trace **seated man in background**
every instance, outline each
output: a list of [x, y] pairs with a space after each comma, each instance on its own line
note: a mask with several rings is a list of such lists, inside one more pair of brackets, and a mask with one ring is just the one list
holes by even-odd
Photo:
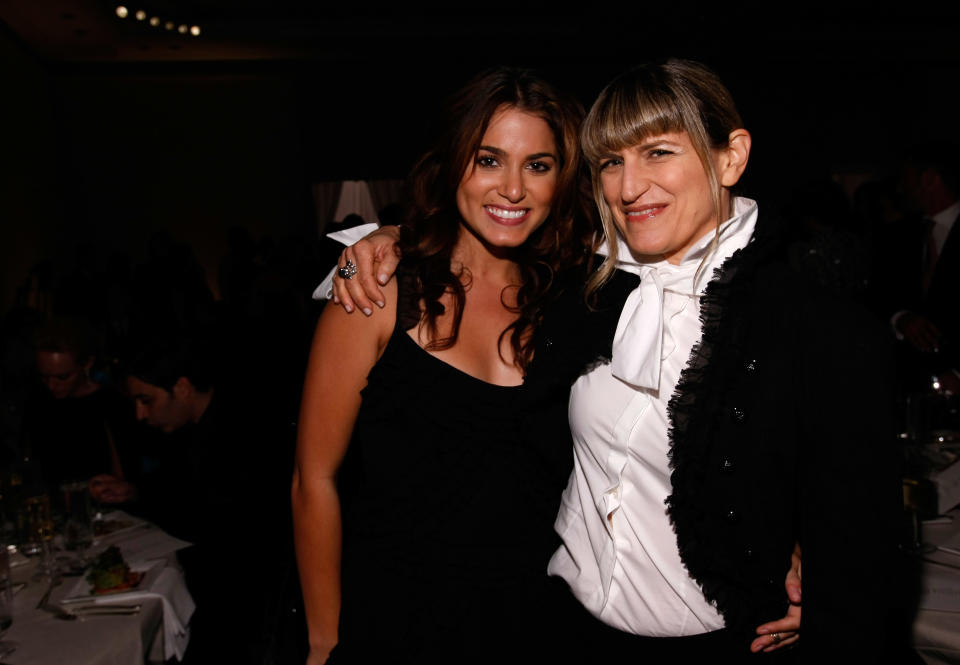
[[279, 427], [273, 425], [254, 389], [239, 380], [218, 380], [213, 354], [186, 340], [163, 340], [145, 345], [127, 369], [127, 387], [134, 400], [137, 419], [163, 433], [156, 449], [147, 453], [153, 470], [143, 476], [140, 506], [144, 515], [172, 534], [195, 544], [180, 554], [189, 587], [197, 603], [187, 660], [195, 662], [254, 662], [263, 623], [261, 596], [267, 594], [269, 569], [275, 555], [283, 550], [283, 507], [287, 498], [284, 486], [290, 473], [280, 449]]
[[904, 219], [888, 229], [882, 240], [881, 258], [884, 269], [877, 282], [877, 290], [900, 344], [900, 358], [903, 377], [910, 389], [929, 389], [933, 379], [954, 394], [960, 393], [960, 382], [957, 372], [960, 367], [960, 308], [957, 304], [960, 296], [960, 225], [955, 224], [960, 214], [960, 146], [941, 141], [918, 145], [908, 152], [901, 169], [898, 187], [906, 210]]
[[81, 320], [61, 318], [48, 321], [39, 326], [34, 335], [34, 356], [36, 368], [42, 388], [28, 398], [24, 411], [23, 446], [27, 458], [36, 464], [44, 486], [57, 505], [61, 486], [76, 481], [89, 481], [93, 486], [106, 481], [111, 489], [98, 495], [99, 500], [111, 503], [123, 503], [136, 498], [137, 491], [130, 478], [138, 472], [138, 446], [129, 402], [120, 392], [93, 379], [90, 374], [95, 360], [96, 337], [90, 326]]

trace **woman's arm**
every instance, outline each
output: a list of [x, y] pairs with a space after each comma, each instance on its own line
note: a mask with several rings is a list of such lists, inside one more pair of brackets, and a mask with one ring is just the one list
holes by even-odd
[[[339, 499], [336, 486], [336, 473], [346, 451], [361, 401], [360, 392], [365, 385], [367, 375], [378, 359], [389, 338], [395, 318], [395, 307], [378, 310], [372, 320], [348, 316], [341, 308], [327, 307], [318, 322], [310, 354], [301, 404], [295, 463], [291, 493], [296, 553], [304, 601], [310, 646], [309, 665], [318, 665], [326, 661], [330, 651], [336, 645], [340, 605], [341, 528]], [[391, 296], [396, 300], [394, 287]]]
[[397, 245], [399, 238], [399, 226], [384, 226], [344, 249], [338, 260], [338, 268], [346, 266], [349, 260], [356, 266], [356, 275], [350, 279], [344, 279], [336, 275], [333, 282], [333, 301], [350, 314], [357, 307], [368, 316], [373, 312], [373, 301], [382, 309], [386, 302], [380, 287], [388, 282], [396, 270], [400, 257]]

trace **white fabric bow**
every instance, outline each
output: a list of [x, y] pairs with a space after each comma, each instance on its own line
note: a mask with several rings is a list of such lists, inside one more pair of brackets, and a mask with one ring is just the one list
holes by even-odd
[[642, 267], [639, 272], [641, 280], [640, 284], [628, 297], [624, 304], [614, 337], [611, 370], [613, 375], [631, 385], [655, 390], [659, 390], [661, 352], [663, 333], [662, 309], [663, 305], [663, 285], [656, 268]]

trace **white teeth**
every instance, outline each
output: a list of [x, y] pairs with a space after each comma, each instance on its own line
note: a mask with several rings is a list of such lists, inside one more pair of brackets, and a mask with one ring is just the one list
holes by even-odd
[[652, 207], [636, 211], [628, 211], [627, 214], [629, 216], [646, 216], [649, 218], [653, 218], [660, 207]]
[[507, 210], [492, 206], [485, 206], [486, 210], [495, 216], [507, 219], [517, 219], [522, 217], [527, 214], [527, 209], [513, 210]]

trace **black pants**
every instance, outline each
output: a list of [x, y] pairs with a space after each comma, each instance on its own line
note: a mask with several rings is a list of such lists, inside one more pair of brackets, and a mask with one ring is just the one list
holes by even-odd
[[360, 639], [349, 640], [335, 649], [327, 665], [365, 665], [369, 663], [415, 663], [419, 665], [503, 665], [541, 663], [553, 665], [592, 665], [596, 663], [615, 665], [741, 665], [783, 665], [796, 662], [797, 650], [781, 650], [768, 654], [754, 654], [749, 651], [749, 641], [737, 639], [726, 629], [688, 637], [648, 637], [635, 635], [615, 629], [593, 617], [574, 597], [563, 580], [554, 577], [549, 592], [535, 604], [525, 605], [524, 610], [529, 616], [528, 629], [505, 634], [493, 629], [472, 644], [461, 644], [436, 634], [429, 653], [409, 653], [403, 643], [389, 645], [386, 652], [372, 655], [379, 645]]

